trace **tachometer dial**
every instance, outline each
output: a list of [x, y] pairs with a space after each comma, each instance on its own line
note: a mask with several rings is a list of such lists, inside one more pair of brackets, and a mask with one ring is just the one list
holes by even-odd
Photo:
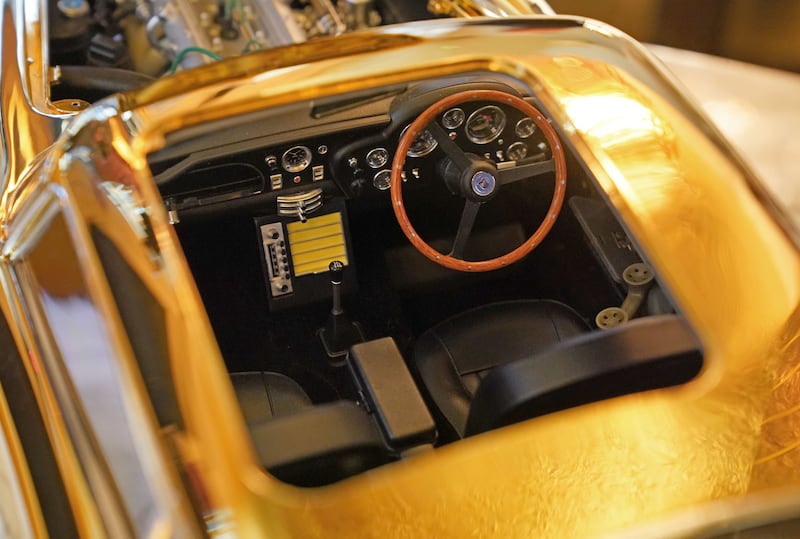
[[391, 185], [391, 170], [385, 169], [376, 173], [373, 178], [373, 183], [374, 187], [380, 190], [388, 190]]
[[522, 142], [518, 141], [511, 144], [507, 149], [506, 154], [509, 160], [514, 161], [520, 161], [524, 159], [527, 155], [528, 150], [526, 145]]
[[448, 110], [442, 117], [442, 122], [443, 126], [447, 129], [455, 129], [459, 127], [463, 124], [465, 117], [464, 111], [460, 108], [456, 107]]
[[518, 121], [515, 127], [515, 132], [518, 137], [523, 138], [528, 138], [535, 132], [536, 128], [534, 121], [530, 117], [525, 117]]
[[[419, 133], [418, 133], [408, 150], [407, 155], [410, 157], [420, 157], [430, 154], [438, 145], [438, 143], [431, 133], [426, 129]], [[401, 134], [401, 137], [408, 130], [408, 125]]]
[[295, 146], [285, 151], [282, 156], [281, 163], [284, 169], [288, 172], [295, 173], [300, 172], [307, 168], [312, 159], [312, 154], [309, 148], [302, 146]]
[[389, 156], [388, 151], [384, 148], [374, 148], [367, 153], [366, 157], [366, 161], [369, 167], [374, 169], [378, 169], [384, 166], [388, 161]]
[[467, 121], [466, 128], [466, 132], [468, 139], [477, 144], [486, 144], [496, 139], [502, 132], [506, 123], [506, 115], [498, 106], [490, 105], [481, 108], [472, 113]]

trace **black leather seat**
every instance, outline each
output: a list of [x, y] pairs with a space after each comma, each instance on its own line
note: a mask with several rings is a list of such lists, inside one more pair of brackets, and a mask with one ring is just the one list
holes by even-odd
[[279, 416], [291, 415], [312, 406], [310, 399], [303, 389], [292, 379], [282, 374], [268, 371], [253, 372], [233, 373], [230, 377], [247, 426], [254, 426]]
[[638, 318], [611, 329], [585, 332], [588, 327], [573, 310], [563, 304], [547, 301], [519, 301], [488, 305], [456, 316], [432, 328], [419, 339], [416, 348], [416, 360], [424, 383], [443, 416], [459, 437], [472, 435], [534, 417], [618, 396], [683, 384], [695, 377], [703, 367], [703, 355], [699, 342], [681, 315], [671, 314]]
[[609, 329], [594, 331], [565, 340], [540, 353], [495, 368], [482, 381], [473, 399], [466, 425], [466, 435], [476, 434], [535, 417], [619, 396], [683, 384], [694, 378], [703, 367], [703, 353], [699, 342], [681, 315], [668, 314], [637, 318]]
[[261, 465], [282, 481], [301, 486], [318, 486], [334, 482], [389, 462], [395, 458], [386, 445], [378, 427], [365, 411], [354, 402], [345, 400], [325, 404], [313, 405], [304, 390], [291, 378], [275, 372], [246, 372], [231, 374], [231, 380]]
[[444, 419], [458, 437], [464, 437], [471, 402], [481, 381], [493, 368], [533, 355], [563, 340], [588, 331], [589, 327], [576, 311], [562, 303], [548, 300], [517, 300], [491, 304], [461, 313], [442, 322], [425, 332], [419, 339], [415, 347], [415, 361], [425, 386]]

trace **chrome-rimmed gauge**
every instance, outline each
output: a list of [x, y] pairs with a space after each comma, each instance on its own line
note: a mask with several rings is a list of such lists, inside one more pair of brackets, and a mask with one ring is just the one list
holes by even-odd
[[477, 110], [470, 115], [466, 123], [466, 133], [469, 140], [477, 144], [486, 144], [496, 139], [502, 132], [506, 123], [506, 115], [499, 107], [492, 105], [488, 105]]
[[378, 189], [384, 191], [389, 189], [391, 185], [391, 171], [388, 169], [384, 169], [379, 171], [374, 175], [373, 180], [373, 186]]
[[507, 158], [512, 161], [519, 161], [523, 160], [527, 156], [528, 150], [527, 145], [522, 142], [518, 141], [513, 143], [507, 148], [506, 153]]
[[388, 161], [389, 155], [388, 151], [384, 148], [374, 148], [367, 153], [366, 158], [366, 162], [370, 168], [377, 169], [381, 168], [386, 165]]
[[465, 114], [463, 109], [457, 107], [447, 110], [442, 117], [442, 125], [447, 129], [455, 129], [461, 126], [465, 119]]
[[[426, 129], [417, 134], [417, 135], [411, 144], [406, 154], [410, 157], [422, 157], [431, 153], [438, 145], [438, 143], [431, 133]], [[401, 139], [407, 130], [409, 125], [401, 132]]]
[[519, 137], [524, 139], [529, 137], [534, 134], [536, 130], [536, 126], [533, 120], [528, 117], [524, 117], [517, 122], [515, 126], [515, 134]]
[[310, 149], [304, 146], [295, 146], [285, 151], [282, 156], [281, 161], [282, 166], [287, 172], [296, 173], [305, 170], [311, 162], [312, 158], [312, 153]]

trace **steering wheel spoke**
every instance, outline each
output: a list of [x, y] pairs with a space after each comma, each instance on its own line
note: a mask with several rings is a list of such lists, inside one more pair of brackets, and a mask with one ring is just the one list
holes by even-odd
[[466, 200], [450, 255], [448, 255], [463, 260], [463, 253], [475, 222], [481, 203], [470, 200]]
[[550, 160], [521, 164], [512, 167], [504, 168], [498, 170], [498, 180], [501, 185], [504, 185], [531, 178], [549, 173], [555, 172], [555, 163], [554, 159], [548, 159]]
[[459, 172], [463, 171], [470, 166], [470, 161], [460, 146], [453, 141], [445, 130], [435, 120], [429, 124], [427, 129], [438, 143], [440, 147], [444, 152], [453, 162]]

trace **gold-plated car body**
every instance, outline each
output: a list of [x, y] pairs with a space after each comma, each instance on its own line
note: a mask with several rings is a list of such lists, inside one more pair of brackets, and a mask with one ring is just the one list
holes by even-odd
[[[73, 117], [47, 99], [48, 68], [33, 3], [3, 3], [2, 139], [3, 193], [0, 205], [2, 308], [42, 411], [79, 534], [88, 536], [231, 534], [241, 537], [586, 537], [605, 534], [705, 502], [797, 484], [798, 358], [800, 258], [790, 234], [746, 167], [643, 48], [616, 30], [597, 22], [563, 17], [492, 20], [442, 20], [387, 28], [253, 54], [166, 77], [138, 91], [109, 98]], [[470, 438], [320, 489], [302, 489], [281, 483], [259, 468], [198, 292], [146, 160], [180, 134], [202, 125], [297, 102], [467, 71], [489, 71], [511, 76], [531, 88], [564, 138], [580, 156], [701, 341], [705, 360], [703, 373], [684, 386], [621, 397], [549, 415]], [[123, 260], [160, 315], [163, 342], [152, 344], [163, 358], [177, 409], [174, 423], [162, 429], [137, 360], [138, 350], [108, 279], [108, 252]], [[14, 458], [33, 530], [46, 534], [23, 452], [15, 450]], [[121, 420], [134, 451], [122, 462], [99, 429]], [[127, 495], [130, 468], [143, 487], [147, 518], [138, 520]], [[75, 381], [82, 365], [107, 372], [101, 389]], [[0, 405], [4, 437], [16, 446], [15, 427]], [[110, 417], [98, 417], [97, 407], [109, 409]]]

